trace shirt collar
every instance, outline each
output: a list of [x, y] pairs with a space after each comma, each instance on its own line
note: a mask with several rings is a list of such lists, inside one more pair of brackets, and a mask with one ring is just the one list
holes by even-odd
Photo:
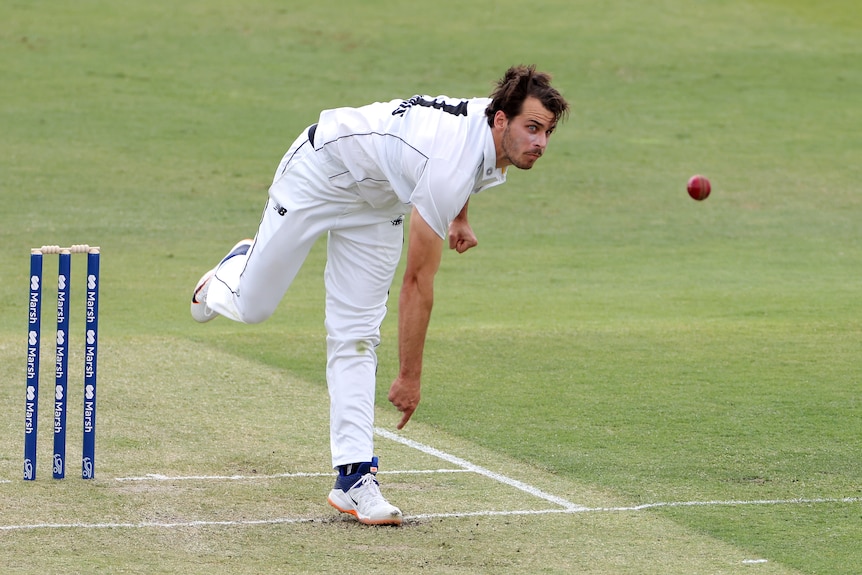
[[506, 169], [501, 169], [496, 167], [496, 148], [491, 130], [489, 126], [485, 131], [484, 155], [482, 164], [479, 167], [479, 172], [474, 193], [477, 193], [491, 187], [505, 183], [506, 179]]

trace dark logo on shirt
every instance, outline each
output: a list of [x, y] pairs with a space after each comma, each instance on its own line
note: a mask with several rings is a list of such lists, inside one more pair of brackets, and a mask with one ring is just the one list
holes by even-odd
[[391, 224], [394, 226], [399, 226], [403, 224], [403, 216], [399, 216], [398, 218], [391, 220]]
[[457, 116], [467, 116], [467, 109], [468, 103], [465, 99], [456, 105], [450, 104], [443, 101], [439, 101], [435, 98], [434, 100], [427, 100], [420, 96], [415, 96], [407, 100], [403, 101], [392, 113], [393, 116], [403, 116], [412, 106], [419, 106], [433, 108]]
[[274, 203], [273, 208], [280, 216], [284, 216], [287, 212], [287, 209], [283, 207], [279, 204], [278, 203]]

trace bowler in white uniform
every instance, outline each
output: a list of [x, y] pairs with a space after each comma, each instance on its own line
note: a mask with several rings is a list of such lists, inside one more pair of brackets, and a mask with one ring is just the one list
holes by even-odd
[[390, 387], [388, 400], [403, 414], [397, 429], [403, 428], [419, 404], [423, 350], [433, 302], [433, 282], [440, 263], [444, 241], [460, 254], [478, 244], [467, 219], [467, 207], [471, 195], [505, 182], [509, 165], [528, 170], [541, 157], [558, 122], [568, 114], [568, 103], [550, 83], [552, 77], [531, 67], [515, 66], [507, 71], [489, 98], [458, 99], [445, 96], [416, 96], [354, 108], [324, 110], [317, 121], [296, 139], [277, 168], [259, 228], [253, 240], [241, 240], [194, 288], [191, 305], [192, 318], [203, 323], [220, 315], [244, 323], [259, 323], [272, 316], [318, 237], [327, 234], [325, 325], [327, 333], [327, 378], [330, 401], [330, 437], [332, 464], [339, 474], [327, 500], [333, 506], [367, 524], [401, 524], [402, 512], [382, 497], [376, 477], [377, 459], [373, 454], [373, 425], [378, 343], [389, 290], [402, 251], [404, 217], [410, 214], [406, 268], [399, 300], [399, 374]]

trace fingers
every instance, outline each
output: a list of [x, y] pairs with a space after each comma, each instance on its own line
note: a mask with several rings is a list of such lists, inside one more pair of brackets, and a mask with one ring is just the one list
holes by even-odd
[[420, 398], [418, 384], [414, 389], [410, 386], [405, 387], [404, 382], [400, 379], [396, 379], [391, 386], [388, 396], [389, 401], [402, 413], [402, 417], [396, 428], [400, 430], [405, 426], [418, 406]]
[[476, 246], [478, 242], [474, 239], [466, 239], [460, 240], [456, 243], [455, 248], [458, 253], [464, 253], [469, 249]]
[[400, 421], [397, 426], [397, 429], [400, 430], [405, 426], [412, 416], [416, 409], [418, 402], [408, 404], [404, 404], [398, 403], [390, 398], [390, 402], [402, 413], [402, 417]]
[[411, 417], [415, 409], [411, 409], [407, 410], [403, 410], [403, 415], [400, 421], [397, 425], [396, 428], [399, 430], [403, 429]]
[[475, 237], [460, 237], [450, 236], [449, 241], [449, 245], [450, 249], [454, 249], [458, 254], [463, 253], [469, 249], [476, 246], [479, 243]]

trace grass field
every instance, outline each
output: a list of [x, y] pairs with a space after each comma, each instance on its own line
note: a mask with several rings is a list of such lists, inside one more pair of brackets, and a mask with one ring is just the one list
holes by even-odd
[[[304, 573], [382, 570], [403, 573], [784, 574], [857, 574], [862, 564], [862, 230], [862, 5], [852, 0], [641, 0], [514, 2], [293, 2], [16, 0], [0, 4], [0, 499], [0, 563], [3, 573]], [[464, 255], [444, 255], [426, 354], [422, 404], [405, 430], [395, 433], [398, 414], [385, 399], [397, 366], [396, 313], [386, 319], [380, 354], [377, 443], [384, 494], [406, 513], [403, 528], [369, 528], [340, 517], [325, 503], [330, 477], [322, 295], [323, 241], [318, 245], [276, 315], [264, 325], [244, 326], [221, 320], [200, 327], [188, 315], [189, 292], [201, 274], [235, 242], [254, 233], [272, 172], [293, 138], [325, 108], [424, 94], [485, 95], [506, 66], [531, 62], [551, 72], [574, 109], [534, 171], [510, 173], [507, 185], [473, 198], [469, 212], [481, 245]], [[103, 247], [96, 480], [79, 480], [83, 259], [74, 259], [68, 479], [50, 480], [50, 400], [43, 384], [38, 481], [22, 481], [27, 256], [31, 246], [86, 242]], [[43, 383], [52, 379], [51, 289], [43, 305]], [[695, 172], [710, 176], [714, 192], [704, 203], [688, 199], [684, 183]], [[46, 280], [57, 265], [46, 257]]]

